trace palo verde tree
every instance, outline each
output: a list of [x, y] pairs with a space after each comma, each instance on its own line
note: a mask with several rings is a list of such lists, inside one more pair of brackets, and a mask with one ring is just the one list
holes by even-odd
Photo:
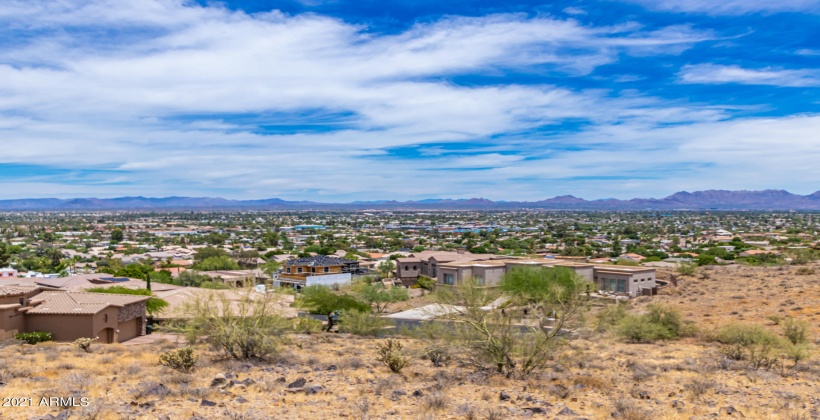
[[479, 286], [475, 280], [467, 279], [451, 289], [442, 289], [436, 292], [445, 318], [452, 320], [452, 334], [445, 334], [451, 345], [458, 348], [453, 354], [463, 354], [468, 363], [485, 368], [491, 368], [507, 377], [524, 376], [547, 366], [556, 349], [566, 341], [560, 335], [569, 327], [581, 322], [587, 305], [586, 282], [570, 270], [554, 272], [542, 267], [523, 267], [507, 273], [498, 290]]

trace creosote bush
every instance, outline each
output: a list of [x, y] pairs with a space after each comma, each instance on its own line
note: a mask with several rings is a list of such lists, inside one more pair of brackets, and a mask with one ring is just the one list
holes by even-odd
[[410, 363], [410, 358], [405, 355], [401, 342], [394, 339], [387, 339], [384, 343], [377, 346], [377, 356], [376, 360], [384, 364], [394, 373], [398, 373]]
[[373, 314], [354, 311], [345, 311], [339, 318], [339, 331], [342, 332], [365, 336], [377, 336], [383, 329], [392, 325], [392, 321], [388, 319], [372, 315]]
[[695, 332], [693, 324], [683, 322], [680, 314], [677, 310], [664, 306], [658, 305], [650, 305], [649, 310], [646, 314], [638, 315], [627, 315], [619, 322], [615, 331], [621, 337], [629, 341], [636, 342], [651, 342], [659, 340], [669, 340], [691, 335]]
[[760, 325], [752, 324], [733, 323], [729, 324], [718, 330], [716, 337], [717, 341], [724, 345], [722, 350], [726, 356], [734, 360], [749, 360], [754, 368], [770, 368], [776, 361], [776, 351], [782, 347], [783, 343], [780, 337]]
[[87, 353], [91, 353], [91, 347], [98, 338], [88, 338], [83, 337], [76, 339], [73, 343], [77, 348], [81, 349]]
[[160, 364], [181, 372], [187, 373], [192, 371], [195, 367], [198, 358], [195, 354], [193, 347], [187, 347], [179, 349], [173, 350], [165, 352], [160, 355]]

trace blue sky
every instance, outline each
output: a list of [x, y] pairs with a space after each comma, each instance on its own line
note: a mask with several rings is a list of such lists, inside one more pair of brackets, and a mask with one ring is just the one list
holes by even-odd
[[681, 190], [781, 188], [807, 195], [820, 187], [820, 0], [702, 0], [506, 1], [244, 0], [231, 1], [125, 0], [5, 0], [0, 5], [0, 198], [155, 196], [182, 195], [329, 201], [483, 197], [498, 200], [537, 200], [566, 193], [586, 198], [662, 197]]

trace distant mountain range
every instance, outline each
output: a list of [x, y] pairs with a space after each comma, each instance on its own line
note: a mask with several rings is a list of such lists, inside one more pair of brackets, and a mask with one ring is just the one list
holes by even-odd
[[679, 192], [662, 199], [647, 199], [639, 198], [627, 200], [609, 199], [587, 200], [569, 195], [560, 196], [538, 201], [494, 201], [482, 198], [460, 199], [428, 199], [417, 201], [359, 201], [348, 203], [323, 203], [307, 201], [288, 201], [276, 198], [257, 200], [234, 200], [206, 197], [169, 197], [161, 198], [127, 197], [104, 199], [92, 198], [59, 199], [53, 198], [0, 200], [0, 211], [38, 210], [43, 211], [57, 210], [76, 211], [121, 210], [304, 210], [312, 209], [321, 210], [337, 209], [342, 210], [483, 210], [540, 209], [565, 210], [789, 210], [820, 210], [820, 191], [805, 196], [790, 193], [783, 190], [745, 191], [710, 190], [695, 192]]

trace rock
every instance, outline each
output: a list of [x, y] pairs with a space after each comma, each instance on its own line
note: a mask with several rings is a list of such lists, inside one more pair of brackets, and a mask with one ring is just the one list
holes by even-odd
[[421, 397], [425, 394], [420, 390], [415, 390], [412, 395], [414, 397]]
[[312, 385], [306, 388], [305, 389], [305, 393], [308, 395], [312, 395], [317, 394], [323, 391], [323, 389], [321, 385]]
[[69, 410], [64, 410], [57, 414], [58, 415], [53, 415], [49, 414], [44, 416], [34, 418], [37, 420], [64, 420], [68, 419], [71, 415], [71, 411]]
[[331, 365], [327, 367], [327, 370], [330, 371], [334, 371], [338, 370], [338, 367], [335, 365]]
[[645, 391], [640, 391], [639, 394], [638, 393], [640, 399], [651, 399], [651, 397], [649, 393]]
[[297, 388], [303, 388], [306, 384], [307, 382], [305, 378], [301, 377], [295, 381], [291, 383], [286, 387], [290, 389]]
[[575, 416], [578, 414], [577, 413], [567, 407], [563, 407], [557, 414], [559, 416]]
[[527, 412], [534, 414], [545, 414], [546, 412], [545, 410], [539, 407], [532, 407], [530, 408], [524, 408], [524, 411]]
[[223, 376], [227, 379], [235, 379], [239, 377], [235, 374], [231, 373], [228, 373]]
[[139, 404], [139, 408], [146, 409], [152, 409], [156, 407], [156, 404], [153, 402], [146, 402]]
[[395, 396], [405, 396], [406, 394], [407, 393], [403, 390], [399, 389], [395, 390], [394, 390], [392, 394]]
[[509, 394], [504, 391], [501, 391], [499, 395], [500, 402], [501, 401], [509, 401], [511, 398]]
[[673, 400], [671, 403], [673, 408], [685, 408], [685, 403], [682, 401], [677, 400]]
[[209, 400], [203, 399], [200, 404], [200, 406], [207, 407], [213, 407], [217, 405], [218, 404], [214, 402]]
[[736, 415], [740, 417], [745, 417], [742, 412], [736, 409], [732, 406], [725, 406], [727, 407], [722, 407], [719, 412], [722, 414], [724, 414], [732, 416]]
[[250, 402], [248, 400], [242, 397], [238, 397], [235, 401], [238, 403], [242, 404]]
[[144, 395], [163, 396], [170, 394], [171, 390], [163, 384], [157, 384], [150, 387], [143, 392]]
[[215, 387], [223, 385], [227, 383], [227, 379], [225, 375], [223, 374], [216, 374], [210, 385], [210, 387]]
[[276, 382], [281, 383], [286, 383], [287, 381], [285, 377], [283, 376], [278, 378], [277, 377]]

